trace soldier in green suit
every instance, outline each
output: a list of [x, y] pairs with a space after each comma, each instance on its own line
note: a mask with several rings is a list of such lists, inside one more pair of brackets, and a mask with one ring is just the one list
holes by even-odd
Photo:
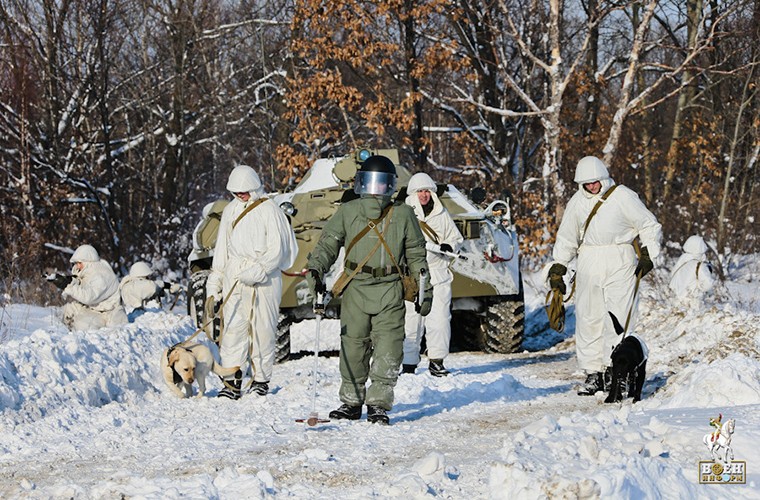
[[[367, 404], [367, 420], [372, 423], [389, 424], [387, 413], [392, 407], [395, 387], [403, 354], [405, 308], [403, 286], [399, 271], [408, 267], [410, 274], [419, 282], [420, 270], [427, 274], [425, 241], [413, 210], [405, 204], [393, 204], [391, 199], [396, 187], [396, 168], [388, 157], [374, 155], [365, 160], [356, 174], [354, 192], [361, 197], [343, 204], [325, 226], [318, 243], [309, 257], [307, 279], [311, 293], [324, 291], [324, 276], [338, 257], [341, 247], [347, 247], [343, 283], [349, 279], [342, 295], [341, 320], [340, 370], [342, 381], [339, 394], [342, 405], [329, 414], [329, 418], [356, 420], [361, 417], [363, 404]], [[417, 307], [422, 315], [428, 315], [432, 302], [432, 286], [424, 290], [424, 300]]]

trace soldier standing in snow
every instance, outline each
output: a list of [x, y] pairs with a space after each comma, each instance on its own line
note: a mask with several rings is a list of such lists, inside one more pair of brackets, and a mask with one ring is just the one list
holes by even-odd
[[[642, 278], [653, 269], [652, 260], [660, 254], [661, 225], [633, 191], [623, 186], [616, 186], [603, 162], [596, 157], [588, 156], [578, 162], [574, 179], [580, 189], [568, 202], [558, 232], [548, 275], [551, 287], [565, 293], [566, 287], [563, 277], [570, 262], [577, 257], [576, 292], [576, 352], [580, 368], [588, 375], [579, 395], [591, 395], [605, 388], [605, 374], [609, 369], [612, 351], [622, 338], [616, 331], [612, 315], [620, 325], [629, 324], [628, 333], [634, 331], [638, 302], [635, 292], [637, 280]], [[640, 254], [637, 258], [633, 243], [637, 235], [641, 244]]]
[[[406, 265], [419, 284], [420, 270], [426, 270], [425, 241], [411, 207], [403, 204], [392, 204], [391, 197], [395, 190], [397, 177], [394, 163], [387, 157], [376, 155], [365, 160], [356, 174], [354, 191], [360, 198], [342, 204], [325, 226], [318, 243], [309, 257], [307, 279], [312, 294], [324, 289], [324, 276], [338, 257], [341, 247], [346, 246], [345, 276], [352, 276], [345, 286], [341, 306], [341, 325], [340, 370], [342, 381], [338, 396], [343, 404], [329, 414], [329, 418], [356, 420], [361, 417], [363, 404], [367, 404], [367, 420], [372, 423], [389, 424], [387, 413], [392, 408], [396, 384], [403, 355], [405, 305], [403, 287], [398, 267]], [[424, 316], [429, 313], [432, 302], [432, 289], [428, 287], [419, 312]], [[368, 377], [371, 385], [365, 387]]]
[[62, 293], [63, 298], [69, 298], [73, 300], [66, 303], [63, 308], [63, 321], [70, 330], [92, 330], [104, 327], [116, 326], [127, 323], [127, 318], [121, 303], [119, 291], [119, 281], [109, 263], [101, 259], [97, 251], [91, 245], [80, 245], [69, 260], [73, 265], [71, 282], [66, 286]]
[[426, 173], [417, 173], [411, 177], [407, 189], [406, 204], [413, 208], [426, 241], [427, 254], [426, 258], [430, 273], [430, 283], [433, 287], [433, 300], [430, 314], [422, 319], [412, 303], [406, 302], [404, 354], [402, 373], [413, 373], [420, 361], [420, 348], [423, 330], [425, 334], [430, 374], [437, 377], [445, 376], [449, 374], [443, 363], [444, 359], [449, 353], [451, 330], [451, 316], [450, 307], [452, 295], [451, 286], [453, 275], [449, 267], [453, 258], [440, 252], [455, 253], [463, 242], [463, 238], [448, 212], [443, 206], [436, 193], [437, 187], [433, 180]]
[[[263, 188], [259, 177], [251, 167], [242, 165], [234, 168], [229, 177], [227, 189], [235, 196], [222, 213], [211, 271], [206, 285], [207, 295], [219, 303], [229, 295], [223, 306], [224, 329], [221, 336], [220, 353], [222, 366], [245, 366], [250, 358], [252, 375], [249, 391], [263, 397], [268, 393], [275, 358], [276, 338], [282, 289], [281, 271], [292, 266], [298, 251], [294, 233], [285, 215], [273, 201], [263, 196]], [[225, 380], [225, 386], [217, 396], [238, 399], [242, 396], [242, 373], [238, 372], [237, 376]]]
[[715, 279], [712, 272], [712, 268], [706, 258], [707, 246], [702, 237], [697, 235], [693, 235], [687, 239], [683, 246], [684, 252], [677, 262], [672, 272], [669, 287], [682, 302], [698, 302], [704, 294], [713, 288]]

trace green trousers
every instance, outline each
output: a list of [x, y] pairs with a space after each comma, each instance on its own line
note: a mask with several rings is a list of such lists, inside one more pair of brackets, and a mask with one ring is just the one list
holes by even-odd
[[[403, 355], [404, 328], [405, 310], [401, 280], [387, 282], [355, 279], [348, 286], [342, 297], [341, 308], [341, 329], [340, 370], [342, 381], [339, 394], [341, 402], [354, 406], [367, 405], [378, 406], [387, 410], [391, 410], [394, 398], [393, 390], [396, 384]], [[369, 388], [365, 388], [368, 378], [370, 382]]]

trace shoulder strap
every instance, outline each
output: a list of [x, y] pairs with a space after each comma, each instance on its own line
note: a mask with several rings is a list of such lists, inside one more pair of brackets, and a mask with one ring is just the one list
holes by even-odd
[[421, 229], [427, 236], [431, 238], [435, 244], [439, 244], [440, 239], [437, 234], [425, 221], [419, 220], [419, 224]]
[[345, 256], [347, 259], [351, 250], [359, 240], [361, 240], [373, 227], [381, 222], [392, 210], [393, 204], [391, 203], [382, 211], [381, 216], [377, 219], [370, 219], [370, 221], [352, 240], [346, 248]]
[[404, 276], [404, 275], [398, 263], [390, 249], [385, 239], [384, 238], [384, 234], [387, 229], [387, 224], [382, 235], [378, 230], [376, 225], [372, 227], [376, 233], [380, 242], [381, 242], [389, 256], [393, 264], [396, 268], [400, 276]]
[[699, 269], [701, 265], [701, 261], [700, 260], [697, 264], [696, 269], [696, 273], [695, 271], [696, 276], [697, 280], [699, 276]]
[[232, 225], [233, 230], [238, 223], [242, 220], [244, 216], [251, 212], [251, 211], [257, 207], [269, 198], [263, 197], [257, 199], [242, 212], [236, 219]]
[[587, 230], [591, 221], [598, 211], [602, 205], [609, 197], [615, 189], [616, 189], [617, 185], [613, 185], [603, 194], [601, 198], [596, 204], [593, 208], [585, 222], [584, 226], [582, 239], [584, 239]]
[[[340, 289], [338, 289], [338, 280], [334, 285], [332, 292], [334, 296], [340, 296], [342, 292], [351, 280], [358, 274], [380, 247], [382, 241], [384, 244], [384, 241], [381, 234], [379, 240], [372, 249], [357, 265], [353, 272], [349, 274], [346, 273], [347, 277], [345, 281], [340, 284]], [[373, 221], [356, 237], [352, 241], [349, 247], [351, 247], [373, 227], [377, 231], [376, 226], [382, 219], [392, 211], [392, 205], [390, 205], [385, 209], [391, 208], [379, 218], [376, 223]], [[348, 249], [345, 254], [345, 259], [347, 262]], [[388, 226], [387, 224], [383, 232], [387, 230]]]

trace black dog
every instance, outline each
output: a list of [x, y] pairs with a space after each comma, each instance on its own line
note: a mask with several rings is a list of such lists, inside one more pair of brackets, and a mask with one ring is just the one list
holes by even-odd
[[611, 355], [612, 363], [611, 371], [612, 375], [611, 388], [605, 403], [618, 402], [624, 400], [624, 387], [628, 386], [628, 397], [633, 397], [633, 403], [641, 401], [641, 393], [646, 377], [646, 364], [648, 356], [648, 350], [646, 344], [640, 339], [633, 335], [628, 335], [620, 342]]

